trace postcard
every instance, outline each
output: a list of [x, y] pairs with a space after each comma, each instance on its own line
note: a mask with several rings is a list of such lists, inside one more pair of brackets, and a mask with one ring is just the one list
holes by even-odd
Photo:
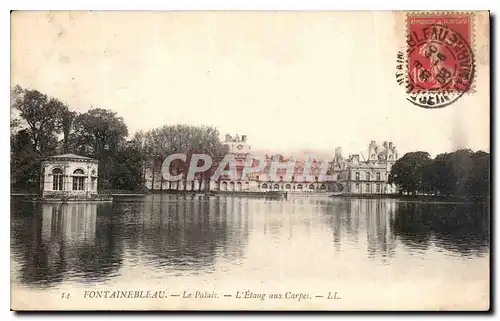
[[489, 11], [446, 11], [14, 11], [11, 15], [11, 117], [10, 121], [11, 195], [11, 309], [17, 311], [116, 310], [143, 311], [484, 311], [490, 310], [490, 20]]

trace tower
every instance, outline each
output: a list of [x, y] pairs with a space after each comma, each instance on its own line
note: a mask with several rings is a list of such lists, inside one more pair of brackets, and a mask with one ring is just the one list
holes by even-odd
[[228, 147], [228, 153], [237, 154], [249, 154], [252, 147], [248, 144], [247, 139], [247, 135], [242, 135], [240, 139], [239, 134], [234, 137], [228, 134], [226, 134], [224, 142], [223, 141], [224, 145]]
[[377, 161], [378, 154], [376, 141], [372, 140], [369, 145], [369, 154], [368, 152], [369, 161], [373, 161], [371, 162]]

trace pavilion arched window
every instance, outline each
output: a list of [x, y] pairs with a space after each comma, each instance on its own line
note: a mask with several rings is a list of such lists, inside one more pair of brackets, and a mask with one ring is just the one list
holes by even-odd
[[81, 169], [76, 169], [73, 173], [73, 190], [84, 190], [85, 180], [85, 172]]
[[56, 191], [63, 190], [63, 172], [60, 168], [56, 168], [52, 170], [53, 180], [53, 185], [52, 189]]

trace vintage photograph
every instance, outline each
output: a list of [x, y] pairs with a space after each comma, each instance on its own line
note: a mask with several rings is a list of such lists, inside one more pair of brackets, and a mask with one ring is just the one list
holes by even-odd
[[11, 309], [17, 311], [75, 310], [270, 311], [484, 311], [490, 310], [490, 180], [490, 16], [488, 11], [15, 11], [11, 12], [10, 225]]

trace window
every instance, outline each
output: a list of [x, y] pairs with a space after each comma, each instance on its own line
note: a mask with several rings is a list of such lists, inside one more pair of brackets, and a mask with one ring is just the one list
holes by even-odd
[[293, 175], [291, 178], [292, 182], [296, 179], [295, 178]]
[[379, 193], [380, 193], [380, 183], [377, 183], [376, 186], [376, 192]]
[[358, 182], [357, 184], [356, 182], [355, 186], [356, 190], [359, 190], [359, 186], [360, 187]]
[[355, 174], [355, 180], [358, 181], [360, 180], [360, 174], [361, 173], [357, 172]]
[[318, 177], [316, 175], [315, 180], [317, 183], [318, 181]]
[[376, 175], [376, 180], [379, 181], [381, 180], [381, 176], [380, 172], [377, 172]]
[[283, 176], [280, 176], [280, 181], [283, 181]]
[[366, 192], [369, 193], [371, 192], [370, 185], [369, 183], [366, 183]]
[[291, 184], [286, 184], [285, 189], [291, 189]]
[[302, 190], [303, 188], [302, 184], [298, 184], [297, 187], [298, 190]]
[[324, 184], [323, 183], [320, 187], [320, 189], [325, 190], [326, 189], [326, 185]]
[[259, 176], [256, 176], [256, 180], [259, 181]]
[[57, 191], [58, 190], [63, 190], [63, 173], [61, 169], [57, 168], [56, 168], [52, 170], [53, 180], [53, 187], [52, 189]]
[[314, 185], [312, 184], [310, 184], [309, 187], [309, 189], [313, 190], [314, 189]]
[[275, 184], [274, 187], [274, 189], [279, 189], [279, 184]]
[[81, 169], [76, 169], [73, 173], [73, 190], [84, 190], [85, 172]]
[[73, 177], [73, 190], [83, 190], [84, 188], [84, 177]]
[[366, 175], [366, 180], [369, 181], [371, 180], [371, 176], [370, 172], [367, 172]]
[[340, 180], [340, 174], [337, 175], [337, 180]]

